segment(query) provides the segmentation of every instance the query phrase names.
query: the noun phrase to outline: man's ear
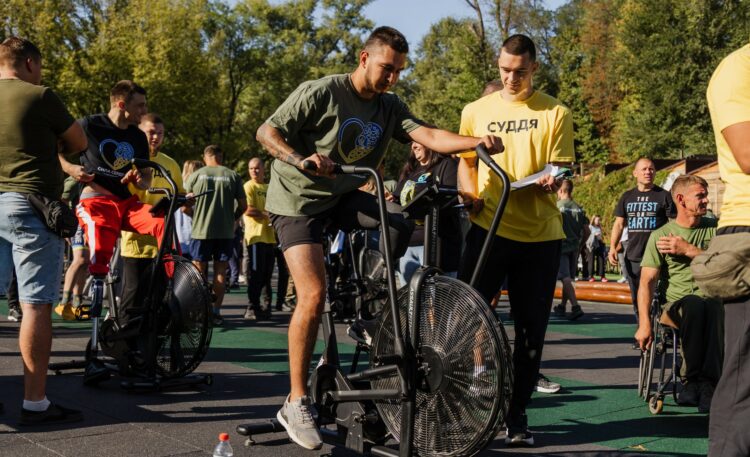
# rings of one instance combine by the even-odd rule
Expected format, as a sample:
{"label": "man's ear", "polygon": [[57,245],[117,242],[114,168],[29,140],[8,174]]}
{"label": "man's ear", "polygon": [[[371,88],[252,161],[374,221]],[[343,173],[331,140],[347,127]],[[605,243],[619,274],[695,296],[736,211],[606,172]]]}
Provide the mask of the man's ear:
{"label": "man's ear", "polygon": [[365,68],[366,66],[367,61],[369,57],[369,52],[363,49],[360,53],[359,59],[359,63],[361,67]]}

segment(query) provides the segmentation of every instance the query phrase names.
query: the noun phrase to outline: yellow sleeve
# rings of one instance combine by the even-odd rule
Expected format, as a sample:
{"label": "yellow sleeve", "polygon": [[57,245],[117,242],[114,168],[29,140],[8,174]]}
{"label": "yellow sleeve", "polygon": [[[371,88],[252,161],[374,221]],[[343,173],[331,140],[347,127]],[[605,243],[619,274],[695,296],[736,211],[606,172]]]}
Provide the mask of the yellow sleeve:
{"label": "yellow sleeve", "polygon": [[572,115],[569,109],[561,106],[558,110],[559,115],[554,129],[551,145],[550,162],[575,162],[573,123]]}
{"label": "yellow sleeve", "polygon": [[[458,134],[468,136],[475,136],[474,131],[474,121],[473,110],[471,109],[471,105],[466,105],[462,111],[460,125]],[[476,156],[476,152],[472,150],[458,154],[459,157],[466,158],[471,158]]]}
{"label": "yellow sleeve", "polygon": [[721,131],[730,126],[738,123],[750,121],[750,46],[746,46],[727,57],[719,66],[712,77],[707,90],[708,102],[714,125]]}
{"label": "yellow sleeve", "polygon": [[246,198],[248,207],[256,208],[255,207],[255,194],[254,189],[250,182],[249,181],[242,187],[244,187],[245,193]]}
{"label": "yellow sleeve", "polygon": [[169,171],[173,179],[177,185],[178,193],[186,193],[184,188],[182,176],[180,168],[176,161],[171,161],[169,165]]}

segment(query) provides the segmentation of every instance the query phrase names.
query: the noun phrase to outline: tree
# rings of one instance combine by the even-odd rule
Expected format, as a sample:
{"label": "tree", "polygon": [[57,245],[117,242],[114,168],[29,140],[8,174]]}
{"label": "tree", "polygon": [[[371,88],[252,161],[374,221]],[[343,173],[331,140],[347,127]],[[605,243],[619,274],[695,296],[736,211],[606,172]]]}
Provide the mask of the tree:
{"label": "tree", "polygon": [[618,43],[622,51],[622,59],[618,72],[624,76],[623,90],[625,95],[622,103],[616,114],[616,125],[613,138],[616,149],[626,158],[632,159],[642,155],[661,157],[682,157],[697,154],[713,153],[714,147],[710,118],[706,104],[705,91],[711,75],[720,59],[747,41],[750,3],[737,0],[703,0],[691,2],[668,0],[656,5],[646,0],[628,0],[623,3],[621,25],[618,34]]}

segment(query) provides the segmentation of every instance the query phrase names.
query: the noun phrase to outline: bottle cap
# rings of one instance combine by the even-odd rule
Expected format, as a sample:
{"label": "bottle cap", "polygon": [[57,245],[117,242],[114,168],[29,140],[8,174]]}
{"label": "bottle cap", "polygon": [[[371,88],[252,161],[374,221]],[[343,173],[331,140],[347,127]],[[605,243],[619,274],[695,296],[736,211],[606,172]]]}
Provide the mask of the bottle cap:
{"label": "bottle cap", "polygon": [[227,441],[229,440],[229,436],[228,433],[221,433],[219,436],[219,440],[222,441]]}

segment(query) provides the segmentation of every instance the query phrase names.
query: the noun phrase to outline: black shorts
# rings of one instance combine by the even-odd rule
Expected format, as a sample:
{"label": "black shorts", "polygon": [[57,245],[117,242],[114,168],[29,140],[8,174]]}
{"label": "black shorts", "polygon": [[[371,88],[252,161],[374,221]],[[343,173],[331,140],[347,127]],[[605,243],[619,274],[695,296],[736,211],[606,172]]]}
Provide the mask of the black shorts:
{"label": "black shorts", "polygon": [[[286,216],[274,214],[269,215],[278,238],[280,247],[284,251],[295,245],[306,244],[322,244],[326,230],[334,232],[339,229],[347,232],[356,229],[365,229],[372,230],[380,228],[379,209],[376,198],[372,195],[361,191],[354,191],[342,196],[337,204],[330,209],[316,215]],[[405,219],[401,211],[401,207],[395,203],[387,202],[392,251],[398,258],[406,250],[413,227],[413,223]],[[383,247],[381,242],[381,253]]]}
{"label": "black shorts", "polygon": [[577,265],[578,251],[566,253],[561,254],[560,261],[557,278],[559,280],[570,278],[570,279],[574,278],[577,269]]}

